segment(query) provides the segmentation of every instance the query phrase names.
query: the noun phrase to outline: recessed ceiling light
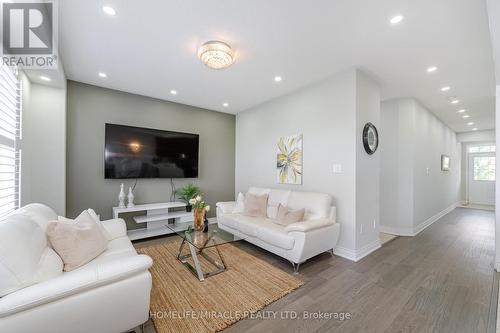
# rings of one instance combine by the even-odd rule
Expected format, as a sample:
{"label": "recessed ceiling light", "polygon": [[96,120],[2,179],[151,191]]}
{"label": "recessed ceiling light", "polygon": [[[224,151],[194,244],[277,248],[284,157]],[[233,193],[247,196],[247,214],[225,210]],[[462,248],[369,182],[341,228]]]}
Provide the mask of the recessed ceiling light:
{"label": "recessed ceiling light", "polygon": [[470,118],[470,116],[468,115],[463,115],[462,118],[465,119]]}
{"label": "recessed ceiling light", "polygon": [[224,107],[228,107],[229,105],[230,104],[226,102],[224,103],[223,104]]}
{"label": "recessed ceiling light", "polygon": [[275,76],[274,79],[275,82],[281,82],[282,81],[282,77],[280,76]]}
{"label": "recessed ceiling light", "polygon": [[457,111],[459,112],[457,113],[463,113],[467,111],[465,109],[461,109]]}
{"label": "recessed ceiling light", "polygon": [[455,99],[454,99],[449,103],[454,104],[458,104],[460,101],[461,100]]}
{"label": "recessed ceiling light", "polygon": [[170,94],[175,95],[177,94],[177,91],[176,90],[172,90],[171,89]]}
{"label": "recessed ceiling light", "polygon": [[40,79],[44,81],[51,81],[51,78],[50,78],[46,76],[40,76]]}
{"label": "recessed ceiling light", "polygon": [[438,68],[436,66],[432,66],[426,69],[428,70],[425,70],[429,73],[431,73],[437,71]]}
{"label": "recessed ceiling light", "polygon": [[472,128],[472,131],[477,131],[479,129],[477,128]]}
{"label": "recessed ceiling light", "polygon": [[390,19],[390,23],[394,25],[400,23],[404,18],[405,17],[401,15],[397,15],[395,16]]}
{"label": "recessed ceiling light", "polygon": [[107,74],[103,72],[100,72],[98,73],[99,77],[103,78],[107,78]]}
{"label": "recessed ceiling light", "polygon": [[445,86],[441,88],[441,91],[445,92],[450,90],[452,88],[449,86]]}
{"label": "recessed ceiling light", "polygon": [[102,9],[105,13],[111,16],[117,15],[116,14],[116,13],[115,9],[109,6],[103,6]]}
{"label": "recessed ceiling light", "polygon": [[474,122],[471,122],[467,123],[468,126],[470,126],[474,125]]}

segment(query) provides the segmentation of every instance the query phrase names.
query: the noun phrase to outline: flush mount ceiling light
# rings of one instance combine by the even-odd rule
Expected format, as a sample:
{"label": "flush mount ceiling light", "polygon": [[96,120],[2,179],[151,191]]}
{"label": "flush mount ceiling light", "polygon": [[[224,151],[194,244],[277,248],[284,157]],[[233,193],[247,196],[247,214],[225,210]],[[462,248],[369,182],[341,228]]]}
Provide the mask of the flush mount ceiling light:
{"label": "flush mount ceiling light", "polygon": [[51,81],[51,78],[50,78],[46,76],[40,76],[40,79],[44,81]]}
{"label": "flush mount ceiling light", "polygon": [[463,113],[467,111],[464,109],[459,110],[457,112],[459,113]]}
{"label": "flush mount ceiling light", "polygon": [[390,19],[390,23],[393,25],[395,25],[401,22],[404,18],[405,17],[401,15],[397,15],[395,16]]}
{"label": "flush mount ceiling light", "polygon": [[470,122],[466,124],[469,126],[473,126],[474,124],[474,122]]}
{"label": "flush mount ceiling light", "polygon": [[103,78],[107,78],[107,74],[103,72],[100,72],[98,73],[99,77]]}
{"label": "flush mount ceiling light", "polygon": [[449,86],[445,86],[441,88],[441,91],[444,92],[448,91],[452,88]]}
{"label": "flush mount ceiling light", "polygon": [[275,82],[281,82],[282,81],[282,77],[280,76],[275,76],[274,79]]}
{"label": "flush mount ceiling light", "polygon": [[116,14],[116,13],[115,9],[109,6],[103,6],[102,9],[105,13],[111,16],[117,15]]}
{"label": "flush mount ceiling light", "polygon": [[425,70],[429,73],[432,73],[436,71],[437,71],[438,68],[436,66],[432,66],[426,69],[428,70]]}
{"label": "flush mount ceiling light", "polygon": [[223,104],[224,107],[228,107],[229,105],[230,104],[226,102],[224,103]]}
{"label": "flush mount ceiling light", "polygon": [[479,129],[477,128],[472,128],[472,131],[477,131]]}
{"label": "flush mount ceiling light", "polygon": [[223,69],[228,67],[232,65],[234,61],[234,53],[231,47],[227,44],[223,42],[219,41],[208,41],[201,46],[198,51],[198,56],[203,63],[207,66],[213,69]]}
{"label": "flush mount ceiling light", "polygon": [[460,101],[461,100],[455,99],[454,99],[449,103],[454,104],[458,104]]}
{"label": "flush mount ceiling light", "polygon": [[467,115],[463,115],[462,118],[465,119],[469,118],[471,116]]}
{"label": "flush mount ceiling light", "polygon": [[177,94],[177,91],[176,90],[172,90],[171,89],[170,94],[175,95]]}

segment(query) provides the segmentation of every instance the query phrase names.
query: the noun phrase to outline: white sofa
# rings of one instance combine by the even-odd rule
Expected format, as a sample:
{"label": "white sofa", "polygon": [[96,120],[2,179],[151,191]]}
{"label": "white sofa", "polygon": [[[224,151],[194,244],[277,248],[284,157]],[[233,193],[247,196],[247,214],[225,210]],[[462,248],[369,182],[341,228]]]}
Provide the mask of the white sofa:
{"label": "white sofa", "polygon": [[[332,206],[332,198],[329,194],[307,192],[291,191],[252,187],[247,192],[258,195],[268,194],[267,218],[249,217],[239,213],[232,213],[237,202],[217,202],[217,219],[219,227],[247,241],[291,261],[296,274],[301,263],[323,252],[329,251],[333,256],[333,251],[337,243],[340,231],[340,226],[336,221],[336,208]],[[279,204],[295,209],[305,208],[306,212],[304,221],[283,226],[273,222]]]}
{"label": "white sofa", "polygon": [[[74,333],[105,332],[115,333],[128,331],[147,322],[149,315],[151,276],[148,270],[153,261],[148,256],[138,255],[128,238],[123,220],[118,219],[101,222],[109,235],[108,249],[89,263],[73,271],[63,272],[63,265],[61,259],[51,248],[46,237],[45,228],[48,221],[57,219],[55,212],[48,207],[40,204],[32,204],[20,209],[0,222],[0,289],[5,295],[0,298],[0,332]],[[23,288],[8,294],[9,288],[14,289]]]}

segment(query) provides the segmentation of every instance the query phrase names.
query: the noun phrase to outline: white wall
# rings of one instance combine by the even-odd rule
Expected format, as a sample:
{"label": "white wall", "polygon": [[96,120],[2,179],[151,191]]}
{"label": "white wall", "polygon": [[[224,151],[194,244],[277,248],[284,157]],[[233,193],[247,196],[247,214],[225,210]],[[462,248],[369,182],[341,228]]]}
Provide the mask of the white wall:
{"label": "white wall", "polygon": [[495,142],[495,130],[485,130],[483,131],[476,131],[457,133],[457,140],[460,142]]}
{"label": "white wall", "polygon": [[51,207],[60,215],[65,215],[66,207],[66,88],[55,88],[31,83],[23,73],[21,77],[23,84],[22,136],[21,147],[22,151],[21,172],[21,205],[37,202],[46,204]]}
{"label": "white wall", "polygon": [[[378,221],[378,206],[371,200],[378,200],[378,161],[377,153],[371,158],[363,158],[356,152],[364,148],[358,139],[362,121],[369,120],[377,125],[380,100],[377,86],[357,70],[352,69],[337,75],[327,80],[238,114],[236,118],[236,192],[246,192],[250,186],[257,186],[304,191],[317,191],[331,194],[338,209],[338,220],[341,224],[341,235],[337,252],[343,249],[341,254],[355,260],[362,254],[357,250],[364,248],[364,241],[369,242],[379,230],[368,230],[374,219]],[[303,133],[303,185],[279,185],[276,180],[276,142],[279,137]],[[366,197],[361,194],[357,198],[356,191],[363,191],[367,182],[363,179],[356,183],[356,175],[369,170],[368,177],[373,174],[366,187]],[[356,216],[357,212],[366,224],[364,237],[356,240],[360,227]],[[342,164],[342,174],[333,174],[333,164]],[[356,209],[356,199],[365,204],[364,211]],[[360,168],[357,172],[357,161]]]}
{"label": "white wall", "polygon": [[[460,181],[461,147],[457,140],[456,133],[450,129],[428,110],[412,98],[383,102],[381,111],[382,127],[383,133],[381,137],[382,150],[381,187],[381,230],[402,235],[414,235],[434,221],[440,216],[454,207],[459,200]],[[451,159],[451,171],[446,172],[441,171],[441,154],[449,155]]]}

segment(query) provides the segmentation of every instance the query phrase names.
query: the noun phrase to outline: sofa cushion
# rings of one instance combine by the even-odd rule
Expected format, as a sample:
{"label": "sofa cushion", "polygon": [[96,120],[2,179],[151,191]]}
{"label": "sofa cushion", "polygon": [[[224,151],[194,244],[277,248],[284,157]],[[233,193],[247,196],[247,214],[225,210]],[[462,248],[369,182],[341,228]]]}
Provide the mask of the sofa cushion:
{"label": "sofa cushion", "polygon": [[285,226],[290,224],[299,222],[303,221],[305,214],[305,209],[303,208],[295,210],[292,210],[285,206],[280,204],[278,207],[278,211],[277,216],[275,220],[276,223]]}
{"label": "sofa cushion", "polygon": [[290,195],[291,191],[271,189],[269,193],[268,205],[267,212],[267,217],[273,219],[275,219],[277,215],[278,211],[278,206],[281,205],[286,206]]}
{"label": "sofa cushion", "polygon": [[14,214],[18,215],[21,214],[27,216],[32,220],[38,224],[42,229],[45,232],[48,222],[57,219],[57,214],[49,207],[42,204],[33,203],[35,204],[30,204],[23,207],[17,210]]}
{"label": "sofa cushion", "polygon": [[[26,215],[17,211],[0,222],[0,297],[39,282],[45,278],[54,276],[62,273],[61,267],[49,260],[55,258],[43,258],[44,254],[47,248],[47,241],[46,236],[41,227],[34,221]],[[49,263],[45,268],[48,261]]]}
{"label": "sofa cushion", "polygon": [[64,271],[71,271],[87,263],[105,251],[108,245],[108,241],[106,237],[99,226],[85,210],[86,215],[82,213],[74,222],[64,222],[58,221],[50,222],[47,226],[47,235],[54,249],[62,259],[64,263]]}
{"label": "sofa cushion", "polygon": [[298,192],[292,191],[289,198],[287,206],[291,209],[299,209],[304,208],[306,211],[305,216],[305,220],[328,218],[330,208],[332,203],[332,199],[330,195],[321,193],[305,192]]}
{"label": "sofa cushion", "polygon": [[267,243],[285,250],[289,250],[293,249],[295,241],[293,237],[288,235],[285,231],[283,226],[273,223],[266,223],[266,225],[257,229],[257,238]]}
{"label": "sofa cushion", "polygon": [[239,192],[238,195],[235,205],[232,211],[233,214],[239,214],[244,213],[245,207],[244,202],[245,204],[245,196],[242,194],[244,193]]}
{"label": "sofa cushion", "polygon": [[251,193],[247,193],[246,197],[245,195],[244,215],[254,217],[267,217],[267,208],[268,194],[256,195]]}

